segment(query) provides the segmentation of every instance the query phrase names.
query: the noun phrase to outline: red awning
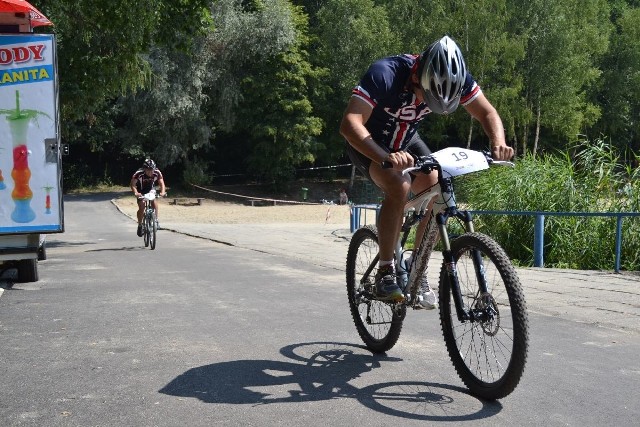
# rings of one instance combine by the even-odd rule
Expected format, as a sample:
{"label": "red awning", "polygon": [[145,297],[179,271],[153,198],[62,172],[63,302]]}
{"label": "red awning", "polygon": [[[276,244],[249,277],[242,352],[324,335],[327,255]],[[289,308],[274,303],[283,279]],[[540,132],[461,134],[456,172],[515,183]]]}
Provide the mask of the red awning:
{"label": "red awning", "polygon": [[53,23],[46,18],[43,14],[28,2],[24,0],[0,0],[0,12],[22,12],[28,14],[32,27],[53,25]]}

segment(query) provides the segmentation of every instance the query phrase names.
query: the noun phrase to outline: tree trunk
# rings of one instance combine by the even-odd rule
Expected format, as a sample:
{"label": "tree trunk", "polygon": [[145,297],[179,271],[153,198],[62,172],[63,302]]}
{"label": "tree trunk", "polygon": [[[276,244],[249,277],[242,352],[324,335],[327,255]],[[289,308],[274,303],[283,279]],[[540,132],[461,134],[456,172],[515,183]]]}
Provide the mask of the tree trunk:
{"label": "tree trunk", "polygon": [[351,175],[348,188],[349,194],[352,192],[354,184],[356,171],[356,166],[354,165],[352,165]]}
{"label": "tree trunk", "polygon": [[537,102],[536,127],[534,143],[533,150],[533,159],[534,157],[535,159],[537,150],[539,138],[540,129],[541,107],[541,101],[540,96],[539,94]]}

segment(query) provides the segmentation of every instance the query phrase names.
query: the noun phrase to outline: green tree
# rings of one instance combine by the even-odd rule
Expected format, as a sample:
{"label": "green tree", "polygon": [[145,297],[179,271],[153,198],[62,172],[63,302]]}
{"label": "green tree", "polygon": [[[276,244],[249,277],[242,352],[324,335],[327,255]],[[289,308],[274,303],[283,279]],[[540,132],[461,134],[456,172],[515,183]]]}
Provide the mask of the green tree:
{"label": "green tree", "polygon": [[105,2],[97,0],[54,0],[42,5],[40,10],[48,16],[55,25],[53,29],[57,35],[61,100],[63,121],[82,119],[100,109],[105,101],[143,87],[149,82],[150,70],[144,56],[152,45],[176,47],[188,46],[195,34],[200,34],[209,24],[207,7],[210,0],[142,0],[135,2],[120,0]]}
{"label": "green tree", "polygon": [[203,39],[194,45],[191,52],[176,51],[170,52],[162,48],[152,48],[148,58],[153,77],[145,89],[120,100],[121,110],[118,139],[122,142],[123,150],[134,157],[152,156],[160,165],[170,165],[176,163],[199,163],[194,155],[209,146],[213,130],[211,121],[205,114],[205,107],[208,99],[205,92],[209,74],[208,69],[208,58],[202,54]]}
{"label": "green tree", "polygon": [[526,55],[522,64],[524,81],[524,96],[534,122],[521,122],[523,151],[529,151],[528,140],[533,130],[533,146],[530,151],[535,155],[538,150],[541,129],[545,128],[561,140],[575,141],[580,133],[597,120],[600,114],[600,108],[589,101],[589,90],[592,90],[600,74],[597,58],[606,52],[610,28],[608,16],[608,6],[605,0],[534,0],[529,2],[510,1],[510,6],[514,12],[511,26],[518,33],[527,38]]}
{"label": "green tree", "polygon": [[92,184],[99,180],[109,181],[115,169],[127,167],[127,156],[118,138],[122,107],[116,102],[118,98],[145,88],[153,81],[152,69],[147,56],[152,46],[162,46],[170,50],[189,49],[195,37],[201,34],[210,25],[208,5],[209,0],[142,0],[138,2],[115,0],[106,3],[95,0],[52,0],[41,4],[33,3],[54,23],[54,27],[40,28],[39,31],[54,32],[57,40],[58,70],[61,113],[60,118],[62,139],[71,146],[71,153],[64,161],[65,187]]}
{"label": "green tree", "polygon": [[[521,94],[523,81],[518,71],[518,65],[524,56],[525,40],[511,32],[509,25],[510,11],[506,0],[488,0],[475,2],[438,0],[430,2],[428,7],[419,2],[404,0],[384,1],[390,18],[391,26],[398,35],[403,51],[418,53],[423,51],[434,41],[447,34],[457,41],[463,51],[469,69],[482,88],[489,100],[495,105],[502,117],[509,139],[515,140],[515,124],[526,111],[522,106]],[[422,128],[422,132],[433,148],[452,144],[461,145],[486,145],[486,139],[477,123],[462,111],[446,117],[432,115],[428,116]]]}
{"label": "green tree", "polygon": [[[640,149],[640,7],[637,2],[623,2],[617,1],[611,17],[614,21],[615,29],[611,35],[611,47],[602,62],[603,73],[601,86],[598,97],[603,113],[601,119],[595,128],[596,132],[610,137],[613,143],[620,147],[630,147],[636,150]],[[636,3],[634,8],[626,3]]]}
{"label": "green tree", "polygon": [[326,131],[322,136],[322,140],[329,149],[323,156],[327,159],[336,158],[344,152],[343,141],[338,132],[339,123],[352,90],[368,67],[374,60],[400,52],[397,36],[392,29],[385,9],[371,0],[327,0],[318,10],[315,19],[317,25],[313,28],[314,44],[315,48],[311,60],[318,68],[327,68],[326,76],[320,81],[321,87],[317,88],[314,99],[319,115],[327,122]]}
{"label": "green tree", "polygon": [[[253,73],[269,73],[262,66],[273,57],[286,50],[296,42],[296,28],[287,2],[282,0],[264,2],[258,1],[245,3],[239,0],[219,0],[212,6],[212,18],[215,24],[215,29],[207,35],[206,44],[202,53],[209,58],[209,70],[208,93],[211,103],[208,114],[224,131],[232,132],[238,120],[237,107],[246,99],[242,81]],[[252,96],[248,100],[258,103],[264,102]]]}
{"label": "green tree", "polygon": [[310,89],[309,82],[317,79],[319,72],[312,67],[308,59],[308,24],[307,17],[298,6],[287,5],[296,33],[294,41],[286,50],[263,62],[253,64],[251,71],[243,80],[242,85],[243,91],[246,95],[240,107],[239,114],[250,138],[251,146],[248,162],[251,173],[278,186],[291,178],[294,167],[304,162],[314,162],[316,149],[314,137],[321,133],[323,122],[313,114],[313,109],[309,97]]}

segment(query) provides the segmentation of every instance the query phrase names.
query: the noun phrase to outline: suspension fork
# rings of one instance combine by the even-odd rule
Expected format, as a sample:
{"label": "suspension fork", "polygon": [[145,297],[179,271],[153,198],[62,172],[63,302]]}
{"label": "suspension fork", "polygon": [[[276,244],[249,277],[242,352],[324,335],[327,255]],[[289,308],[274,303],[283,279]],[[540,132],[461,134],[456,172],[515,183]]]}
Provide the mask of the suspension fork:
{"label": "suspension fork", "polygon": [[[456,211],[454,212],[446,212],[438,215],[437,221],[442,238],[443,248],[443,256],[446,267],[448,279],[451,287],[457,314],[458,320],[462,322],[473,319],[471,311],[465,309],[462,298],[462,294],[458,278],[457,269],[453,253],[452,253],[449,239],[446,228],[446,224],[450,216],[454,215],[463,221],[466,232],[474,233],[474,228],[471,214],[467,211]],[[471,254],[477,281],[479,285],[479,293],[482,294],[488,292],[488,286],[486,278],[484,264],[482,260],[481,252],[477,249],[472,249]]]}
{"label": "suspension fork", "polygon": [[[483,294],[489,292],[488,285],[486,277],[484,264],[482,260],[481,250],[476,249],[471,249],[471,255],[473,262],[477,281],[479,285],[480,293]],[[465,224],[465,228],[467,232],[474,232],[474,229],[472,215],[468,211],[464,211],[459,213],[461,218]]]}
{"label": "suspension fork", "polygon": [[470,313],[464,308],[461,291],[460,289],[456,264],[451,248],[450,241],[446,225],[451,214],[446,212],[437,215],[436,219],[440,234],[442,246],[443,246],[443,261],[446,271],[449,284],[451,289],[456,311],[457,317],[460,322],[470,320]]}

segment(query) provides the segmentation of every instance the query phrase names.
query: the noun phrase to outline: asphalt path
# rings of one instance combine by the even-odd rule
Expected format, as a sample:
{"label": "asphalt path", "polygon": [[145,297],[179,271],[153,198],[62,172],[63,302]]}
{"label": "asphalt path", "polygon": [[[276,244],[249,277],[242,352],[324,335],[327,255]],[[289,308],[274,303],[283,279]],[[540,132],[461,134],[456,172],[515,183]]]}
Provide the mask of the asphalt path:
{"label": "asphalt path", "polygon": [[440,422],[478,426],[575,426],[636,425],[640,416],[640,335],[531,311],[529,360],[522,380],[513,394],[497,402],[486,402],[469,395],[457,377],[445,351],[437,314],[433,311],[410,312],[398,344],[384,356],[373,356],[363,348],[349,315],[342,269],[294,257],[216,242],[165,230],[159,231],[157,250],[144,249],[142,239],[135,236],[135,223],[110,204],[111,194],[65,197],[65,233],[47,236],[47,260],[39,263],[40,282],[14,285],[9,277],[0,281],[0,378],[2,386],[0,417],[1,426],[205,426],[216,425],[261,426],[432,425]]}

